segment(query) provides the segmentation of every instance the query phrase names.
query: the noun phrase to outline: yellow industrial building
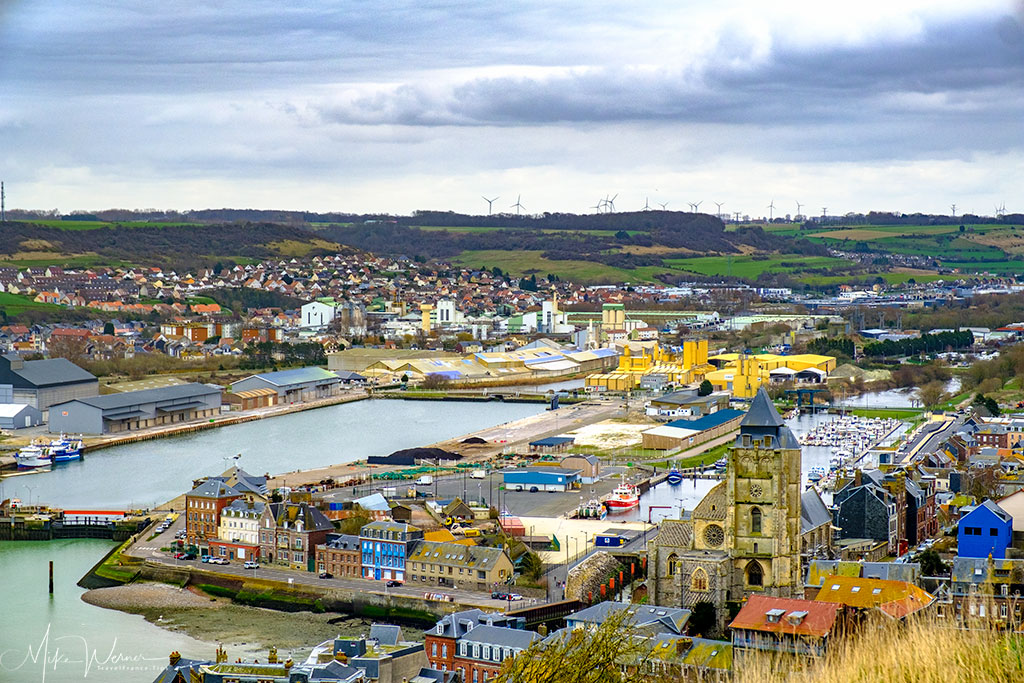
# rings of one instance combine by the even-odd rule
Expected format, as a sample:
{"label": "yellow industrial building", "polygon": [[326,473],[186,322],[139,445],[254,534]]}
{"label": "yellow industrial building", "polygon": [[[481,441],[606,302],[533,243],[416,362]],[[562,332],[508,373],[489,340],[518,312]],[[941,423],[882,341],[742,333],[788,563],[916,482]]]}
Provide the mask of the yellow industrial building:
{"label": "yellow industrial building", "polygon": [[641,343],[626,343],[619,358],[619,366],[611,372],[592,374],[586,378],[585,385],[593,390],[628,391],[640,387],[646,377],[658,376],[661,383],[687,384],[701,380],[706,373],[714,369],[708,362],[708,340],[686,341],[676,352],[661,346],[657,342]]}
{"label": "yellow industrial building", "polygon": [[787,356],[772,354],[745,355],[734,353],[717,355],[709,358],[707,340],[685,342],[678,351],[671,351],[655,343],[630,343],[625,346],[616,369],[609,372],[592,374],[586,378],[586,386],[596,391],[631,391],[645,384],[645,378],[657,376],[663,384],[692,384],[708,379],[717,391],[729,391],[734,398],[748,399],[753,397],[761,386],[770,382],[796,381],[802,383],[823,383],[836,366],[836,358],[829,356],[805,354]]}
{"label": "yellow industrial building", "polygon": [[762,385],[774,381],[785,381],[789,379],[822,384],[836,366],[836,358],[829,356],[811,354],[785,355],[767,354],[747,355],[731,353],[716,355],[707,360],[719,369],[706,373],[705,378],[710,381],[716,390],[729,391],[735,398],[752,398]]}

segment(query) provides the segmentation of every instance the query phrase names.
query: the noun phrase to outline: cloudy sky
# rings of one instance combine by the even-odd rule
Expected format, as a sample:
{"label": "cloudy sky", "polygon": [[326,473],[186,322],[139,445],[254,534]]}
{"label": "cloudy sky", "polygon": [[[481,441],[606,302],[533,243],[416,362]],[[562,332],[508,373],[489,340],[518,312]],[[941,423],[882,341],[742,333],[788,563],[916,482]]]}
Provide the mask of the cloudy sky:
{"label": "cloudy sky", "polygon": [[508,210],[518,194],[526,211],[587,211],[602,196],[618,194],[618,211],[667,202],[670,209],[703,200],[702,210],[764,215],[773,199],[778,213],[795,213],[798,200],[813,214],[881,209],[919,211],[991,213],[997,203],[1017,212],[1024,169],[1024,0],[861,0],[854,2],[719,0],[704,2],[403,2],[120,2],[113,0],[0,0],[0,177],[7,183],[9,207],[70,210],[113,208],[264,208],[403,213],[428,208],[486,212],[481,195],[500,196],[494,209]]}

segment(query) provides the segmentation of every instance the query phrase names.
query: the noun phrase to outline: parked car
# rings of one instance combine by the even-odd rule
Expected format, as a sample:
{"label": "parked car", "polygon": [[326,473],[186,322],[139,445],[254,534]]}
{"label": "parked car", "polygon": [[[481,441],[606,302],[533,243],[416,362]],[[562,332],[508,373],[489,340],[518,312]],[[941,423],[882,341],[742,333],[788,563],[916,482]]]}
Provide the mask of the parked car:
{"label": "parked car", "polygon": [[385,583],[387,587],[399,587],[403,585],[403,582],[398,580],[389,580]]}
{"label": "parked car", "polygon": [[202,560],[200,561],[204,563],[208,563],[212,560],[212,556],[208,555],[202,555],[200,559]]}
{"label": "parked car", "polygon": [[508,600],[512,601],[523,600],[523,596],[519,594],[513,593],[512,593],[508,595]]}
{"label": "parked car", "polygon": [[245,569],[259,569],[260,566],[258,562],[249,560],[251,561],[246,561],[243,565]]}
{"label": "parked car", "polygon": [[219,557],[212,557],[209,562],[212,564],[223,565],[227,565],[231,563],[227,559]]}
{"label": "parked car", "polygon": [[189,560],[196,560],[198,556],[196,553],[186,553],[184,558],[182,559]]}
{"label": "parked car", "polygon": [[510,599],[509,594],[503,591],[494,591],[490,594],[492,599],[502,600],[506,600]]}
{"label": "parked car", "polygon": [[175,553],[174,558],[177,559],[185,559],[187,558],[187,554],[183,552],[177,552],[179,553]]}
{"label": "parked car", "polygon": [[329,572],[324,571],[319,573],[318,577],[321,579],[332,579],[334,575]]}

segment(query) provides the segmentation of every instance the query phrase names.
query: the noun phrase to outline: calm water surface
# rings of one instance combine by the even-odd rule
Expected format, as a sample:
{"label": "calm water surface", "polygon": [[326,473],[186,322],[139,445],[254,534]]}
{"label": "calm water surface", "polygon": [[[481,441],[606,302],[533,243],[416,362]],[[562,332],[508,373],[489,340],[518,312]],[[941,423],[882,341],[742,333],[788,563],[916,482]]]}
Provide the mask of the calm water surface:
{"label": "calm water surface", "polygon": [[[93,606],[79,599],[84,590],[74,585],[114,544],[106,541],[81,539],[68,541],[0,543],[0,574],[5,582],[0,613],[0,681],[21,683],[101,681],[150,682],[166,664],[170,652],[177,649],[184,657],[213,658],[216,646],[165,630],[147,622],[140,616]],[[55,594],[49,597],[47,583],[49,560],[55,561]]]}
{"label": "calm water surface", "polygon": [[86,455],[81,461],[57,465],[53,470],[0,479],[0,498],[15,497],[62,507],[148,507],[171,499],[187,490],[195,478],[223,472],[231,463],[224,459],[240,453],[239,466],[253,474],[274,474],[356,461],[371,455],[386,455],[398,449],[421,446],[543,412],[543,404],[365,400],[173,437],[108,448]]}

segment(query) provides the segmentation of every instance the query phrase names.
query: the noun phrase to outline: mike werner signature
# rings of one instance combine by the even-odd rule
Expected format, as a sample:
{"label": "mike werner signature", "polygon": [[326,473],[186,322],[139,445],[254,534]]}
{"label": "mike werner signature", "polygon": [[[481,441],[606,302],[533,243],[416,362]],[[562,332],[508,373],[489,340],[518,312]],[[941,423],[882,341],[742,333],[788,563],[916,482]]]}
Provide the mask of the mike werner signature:
{"label": "mike werner signature", "polygon": [[79,635],[52,636],[49,623],[37,646],[29,645],[24,649],[7,649],[0,652],[0,673],[19,671],[22,676],[38,668],[41,683],[45,683],[47,673],[56,671],[60,667],[80,667],[83,680],[93,672],[119,670],[152,670],[160,667],[156,662],[163,662],[166,658],[154,658],[117,652],[117,638],[113,640],[108,651],[100,652],[97,648],[90,647],[86,638]]}

